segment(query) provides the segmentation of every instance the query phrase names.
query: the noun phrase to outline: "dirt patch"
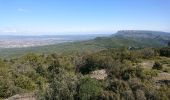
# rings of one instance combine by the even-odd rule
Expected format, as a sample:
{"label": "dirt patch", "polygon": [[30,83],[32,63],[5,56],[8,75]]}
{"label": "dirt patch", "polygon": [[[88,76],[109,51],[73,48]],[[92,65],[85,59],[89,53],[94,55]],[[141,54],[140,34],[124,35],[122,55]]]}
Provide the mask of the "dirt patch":
{"label": "dirt patch", "polygon": [[104,69],[100,70],[97,70],[90,73],[90,77],[93,78],[97,78],[95,79],[101,80],[105,79],[107,76],[106,70]]}
{"label": "dirt patch", "polygon": [[155,62],[153,60],[149,60],[147,61],[143,61],[143,62],[138,65],[140,65],[144,68],[148,69],[152,69],[153,66]]}
{"label": "dirt patch", "polygon": [[165,72],[161,72],[160,74],[159,72],[157,77],[155,77],[153,78],[157,81],[162,80],[170,80],[170,74]]}
{"label": "dirt patch", "polygon": [[36,98],[34,94],[31,93],[27,94],[29,93],[25,94],[18,94],[11,97],[7,99],[4,100],[36,100]]}

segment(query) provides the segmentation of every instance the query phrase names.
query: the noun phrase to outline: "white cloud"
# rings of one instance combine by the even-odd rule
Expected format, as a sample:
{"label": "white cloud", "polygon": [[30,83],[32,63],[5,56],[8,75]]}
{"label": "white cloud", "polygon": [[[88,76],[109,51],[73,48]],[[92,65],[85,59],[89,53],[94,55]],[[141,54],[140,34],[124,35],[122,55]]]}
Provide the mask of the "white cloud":
{"label": "white cloud", "polygon": [[8,32],[12,33],[16,33],[17,31],[17,29],[13,27],[5,27],[7,28],[2,28],[1,27],[0,32],[6,33],[10,33]]}
{"label": "white cloud", "polygon": [[23,8],[18,8],[17,11],[22,12],[28,12],[28,10]]}

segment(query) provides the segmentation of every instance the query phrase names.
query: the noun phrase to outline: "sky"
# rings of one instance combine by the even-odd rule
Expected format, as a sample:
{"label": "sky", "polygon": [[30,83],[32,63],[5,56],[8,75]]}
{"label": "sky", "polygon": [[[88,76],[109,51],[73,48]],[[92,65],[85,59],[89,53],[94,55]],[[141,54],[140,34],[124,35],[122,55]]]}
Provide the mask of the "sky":
{"label": "sky", "polygon": [[0,0],[0,34],[51,34],[75,32],[83,33],[88,32],[114,32],[118,30],[150,30],[170,32],[170,0]]}

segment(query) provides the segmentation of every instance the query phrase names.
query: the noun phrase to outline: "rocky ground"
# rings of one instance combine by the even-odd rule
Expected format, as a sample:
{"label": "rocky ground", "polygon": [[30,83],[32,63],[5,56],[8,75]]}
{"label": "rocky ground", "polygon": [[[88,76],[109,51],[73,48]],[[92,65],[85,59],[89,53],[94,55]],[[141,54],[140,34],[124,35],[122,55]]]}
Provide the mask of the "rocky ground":
{"label": "rocky ground", "polygon": [[32,93],[27,94],[29,93],[25,94],[18,94],[11,97],[7,99],[4,100],[36,100],[36,98],[34,94]]}

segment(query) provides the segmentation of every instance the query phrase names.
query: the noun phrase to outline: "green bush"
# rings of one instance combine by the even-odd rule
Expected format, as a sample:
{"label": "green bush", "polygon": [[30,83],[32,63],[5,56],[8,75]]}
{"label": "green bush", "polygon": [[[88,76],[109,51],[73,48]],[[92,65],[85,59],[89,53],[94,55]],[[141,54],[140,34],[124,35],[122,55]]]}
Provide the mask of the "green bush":
{"label": "green bush", "polygon": [[23,75],[19,75],[14,81],[16,86],[21,88],[24,89],[31,91],[35,89],[36,88],[36,84],[28,77]]}
{"label": "green bush", "polygon": [[73,75],[72,75],[62,68],[61,67],[58,61],[59,60],[55,60],[49,67],[48,69],[49,73],[49,84],[42,97],[46,100],[73,100],[74,98],[77,85],[76,82],[76,77]]}
{"label": "green bush", "polygon": [[6,98],[13,95],[15,93],[14,89],[15,90],[14,84],[11,80],[6,78],[1,78],[0,76],[0,98]]}
{"label": "green bush", "polygon": [[79,95],[79,99],[84,100],[94,100],[99,99],[100,94],[101,96],[102,88],[98,81],[94,79],[87,77],[84,78],[80,80],[80,85],[78,95]]}
{"label": "green bush", "polygon": [[152,68],[152,70],[146,69],[145,68],[143,74],[144,72],[145,76],[149,77],[147,78],[156,77],[158,75],[158,71],[157,70],[153,70]]}

